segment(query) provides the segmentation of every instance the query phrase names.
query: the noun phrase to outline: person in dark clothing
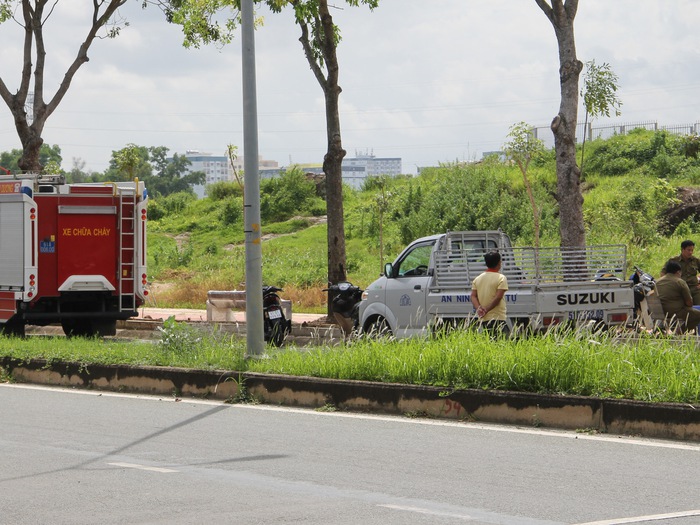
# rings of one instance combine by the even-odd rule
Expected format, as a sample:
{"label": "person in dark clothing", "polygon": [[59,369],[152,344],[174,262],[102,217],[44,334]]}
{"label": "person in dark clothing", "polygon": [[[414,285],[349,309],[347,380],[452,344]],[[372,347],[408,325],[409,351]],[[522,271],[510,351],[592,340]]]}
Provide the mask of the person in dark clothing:
{"label": "person in dark clothing", "polygon": [[700,260],[693,255],[695,244],[692,240],[684,240],[681,244],[681,254],[670,259],[680,264],[682,273],[681,278],[687,283],[695,305],[700,305],[700,286],[698,280],[698,275],[700,272]]}
{"label": "person in dark clothing", "polygon": [[700,323],[700,310],[693,309],[693,301],[691,293],[687,283],[682,277],[682,269],[678,261],[672,259],[667,262],[664,268],[664,275],[657,280],[655,289],[661,303],[664,313],[672,320],[674,319],[685,324],[685,332],[694,331]]}

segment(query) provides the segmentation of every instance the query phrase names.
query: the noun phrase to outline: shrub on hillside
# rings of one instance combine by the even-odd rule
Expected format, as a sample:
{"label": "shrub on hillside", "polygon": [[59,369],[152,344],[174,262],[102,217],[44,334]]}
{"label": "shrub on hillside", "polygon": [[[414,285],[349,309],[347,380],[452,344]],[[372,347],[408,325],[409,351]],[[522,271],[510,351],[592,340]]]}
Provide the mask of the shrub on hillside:
{"label": "shrub on hillside", "polygon": [[232,195],[227,198],[223,204],[219,216],[221,222],[225,225],[232,225],[241,222],[243,219],[243,198],[234,196]]}
{"label": "shrub on hillside", "polygon": [[243,188],[238,183],[229,181],[221,181],[206,186],[205,191],[208,197],[215,201],[220,201],[235,196],[243,196]]}
{"label": "shrub on hillside", "polygon": [[165,215],[165,211],[159,203],[159,201],[151,198],[149,198],[147,211],[148,215],[148,219],[151,220],[156,221],[160,219]]}
{"label": "shrub on hillside", "polygon": [[697,158],[693,156],[694,146],[694,141],[685,136],[671,134],[666,131],[649,131],[641,128],[630,131],[627,135],[619,135],[606,139],[595,139],[586,151],[585,166],[586,172],[607,176],[617,176],[624,175],[637,170],[648,173],[660,178],[673,178],[687,175],[700,165]]}
{"label": "shrub on hillside", "polygon": [[[522,183],[515,184],[507,169],[499,162],[494,161],[476,164],[454,165],[430,170],[414,181],[389,188],[391,198],[387,200],[388,208],[384,214],[383,229],[385,243],[396,242],[403,245],[418,237],[451,230],[492,230],[501,228],[513,238],[531,244],[534,239],[534,222],[528,198]],[[532,184],[540,214],[542,232],[558,231],[554,198],[547,192],[547,184]],[[373,209],[365,232],[370,236],[379,236],[379,215]]]}
{"label": "shrub on hillside", "polygon": [[173,214],[182,213],[194,201],[198,199],[195,194],[188,192],[177,192],[160,199],[160,204],[163,208],[164,216]]}
{"label": "shrub on hillside", "polygon": [[261,199],[260,208],[262,222],[278,222],[286,220],[298,214],[309,214],[311,209],[317,209],[319,200],[316,196],[316,187],[314,182],[308,180],[299,168],[295,168],[283,173],[280,177],[261,181]]}

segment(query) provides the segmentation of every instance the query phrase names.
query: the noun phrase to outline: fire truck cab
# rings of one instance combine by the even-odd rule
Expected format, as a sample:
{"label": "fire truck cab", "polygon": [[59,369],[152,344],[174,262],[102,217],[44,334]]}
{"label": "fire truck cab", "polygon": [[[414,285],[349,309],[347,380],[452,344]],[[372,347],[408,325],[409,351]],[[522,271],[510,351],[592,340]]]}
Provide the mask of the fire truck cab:
{"label": "fire truck cab", "polygon": [[87,183],[65,183],[62,176],[16,175],[0,176],[0,329],[5,333],[24,335],[26,325],[61,324],[66,335],[99,336],[116,334],[116,320],[132,318],[147,296],[146,257],[146,219],[147,193],[143,182]]}

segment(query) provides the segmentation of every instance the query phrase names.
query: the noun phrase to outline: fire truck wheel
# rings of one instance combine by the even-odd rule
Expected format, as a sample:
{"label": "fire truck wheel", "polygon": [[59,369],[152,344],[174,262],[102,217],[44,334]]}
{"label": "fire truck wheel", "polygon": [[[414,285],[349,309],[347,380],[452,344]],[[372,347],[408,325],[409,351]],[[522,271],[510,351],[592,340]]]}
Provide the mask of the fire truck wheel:
{"label": "fire truck wheel", "polygon": [[116,320],[73,319],[64,319],[61,323],[65,335],[69,337],[97,337],[112,336],[116,335]]}
{"label": "fire truck wheel", "polygon": [[25,325],[23,322],[17,321],[11,319],[5,323],[0,326],[0,334],[8,336],[25,337]]}
{"label": "fire truck wheel", "polygon": [[61,323],[64,334],[68,337],[90,337],[96,335],[93,332],[91,319],[63,319]]}
{"label": "fire truck wheel", "polygon": [[93,323],[93,332],[97,335],[101,337],[110,336],[116,336],[116,328],[117,324],[116,320],[94,320]]}

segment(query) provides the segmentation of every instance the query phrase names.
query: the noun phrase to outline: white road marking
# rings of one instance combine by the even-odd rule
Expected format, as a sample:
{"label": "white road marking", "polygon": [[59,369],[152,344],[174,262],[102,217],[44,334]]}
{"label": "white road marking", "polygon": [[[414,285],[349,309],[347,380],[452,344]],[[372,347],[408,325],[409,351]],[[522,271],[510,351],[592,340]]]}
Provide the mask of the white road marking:
{"label": "white road marking", "polygon": [[633,517],[625,518],[621,518],[574,524],[577,525],[618,525],[638,523],[686,517],[700,516],[700,509],[680,512]]}
{"label": "white road marking", "polygon": [[126,468],[163,473],[174,473],[179,471],[172,469],[157,467],[152,467],[143,465],[128,463],[115,462],[106,464],[117,467]]}
{"label": "white road marking", "polygon": [[398,505],[388,504],[380,504],[377,506],[396,510],[417,513],[427,515],[451,518],[466,520],[473,520],[474,518],[470,516],[444,512],[430,510],[425,508],[409,506]]}

